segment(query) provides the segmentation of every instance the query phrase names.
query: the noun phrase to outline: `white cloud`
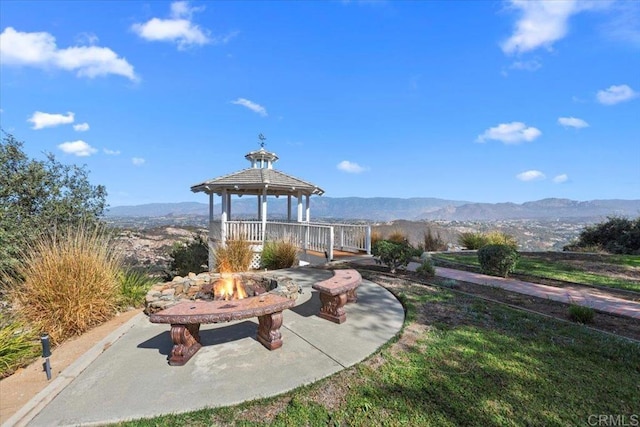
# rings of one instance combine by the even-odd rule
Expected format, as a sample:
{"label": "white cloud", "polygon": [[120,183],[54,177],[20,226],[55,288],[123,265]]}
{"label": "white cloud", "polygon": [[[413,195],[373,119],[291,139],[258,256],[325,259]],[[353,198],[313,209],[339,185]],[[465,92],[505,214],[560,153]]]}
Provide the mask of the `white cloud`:
{"label": "white cloud", "polygon": [[367,168],[361,166],[357,163],[346,160],[344,160],[337,164],[337,169],[348,173],[359,173],[363,172],[367,170]]}
{"label": "white cloud", "polygon": [[121,152],[118,150],[112,150],[105,148],[103,150],[105,154],[110,155],[119,155]]}
{"label": "white cloud", "polygon": [[66,142],[58,145],[59,149],[68,154],[72,154],[81,157],[86,157],[91,155],[97,152],[98,150],[92,147],[86,142],[81,140],[76,140],[78,141]]}
{"label": "white cloud", "polygon": [[554,177],[553,180],[554,183],[563,183],[567,181],[568,179],[568,175],[566,174],[562,174]]}
{"label": "white cloud", "polygon": [[521,12],[521,16],[516,23],[514,33],[500,46],[506,54],[522,53],[535,50],[541,47],[551,48],[553,43],[565,37],[568,31],[568,22],[571,16],[585,10],[603,8],[607,8],[611,2],[601,1],[572,0],[554,1],[524,0],[510,0],[510,5]]}
{"label": "white cloud", "polygon": [[619,1],[614,3],[612,16],[609,22],[603,25],[602,29],[607,37],[624,42],[629,43],[634,46],[640,47],[640,3],[636,1]]}
{"label": "white cloud", "polygon": [[137,23],[132,26],[132,30],[141,37],[150,41],[165,41],[177,43],[179,49],[183,49],[195,45],[204,45],[212,42],[208,31],[202,29],[197,25],[192,22],[193,13],[203,10],[203,7],[198,8],[190,7],[187,1],[179,1],[171,4],[171,17],[167,19],[153,18],[145,23]]}
{"label": "white cloud", "polygon": [[237,100],[233,101],[230,102],[233,104],[240,105],[245,107],[257,113],[262,116],[266,116],[268,115],[266,109],[262,106],[247,99],[243,98],[238,98]]}
{"label": "white cloud", "polygon": [[86,123],[81,123],[73,125],[74,130],[78,132],[84,132],[89,130],[90,128],[89,124],[85,122]]}
{"label": "white cloud", "polygon": [[512,123],[499,124],[499,125],[488,129],[482,134],[477,137],[476,142],[484,142],[487,140],[497,140],[507,144],[517,144],[524,141],[530,142],[536,139],[542,134],[541,131],[534,127],[527,127],[523,122],[510,122]]}
{"label": "white cloud", "polygon": [[530,170],[517,174],[516,176],[517,179],[523,181],[528,181],[541,180],[545,179],[545,174],[537,170]]}
{"label": "white cloud", "polygon": [[64,124],[69,124],[74,122],[74,113],[68,111],[66,115],[60,114],[54,114],[37,111],[26,121],[33,123],[33,129],[42,129],[48,127],[53,127]]}
{"label": "white cloud", "polygon": [[145,159],[144,158],[134,157],[130,160],[132,160],[133,165],[138,166],[140,166],[144,164],[145,163]]}
{"label": "white cloud", "polygon": [[589,127],[589,124],[585,121],[581,119],[572,117],[559,117],[558,120],[558,124],[559,124],[566,127],[572,127],[578,129],[582,128]]}
{"label": "white cloud", "polygon": [[632,88],[627,85],[611,85],[608,89],[597,91],[597,100],[601,103],[605,105],[613,105],[622,102],[627,101],[639,96],[638,92],[635,92]]}
{"label": "white cloud", "polygon": [[44,32],[25,33],[17,31],[11,27],[7,27],[0,35],[0,61],[3,65],[24,66],[31,66],[44,69],[57,68],[75,72],[80,77],[87,77],[92,78],[112,74],[124,76],[132,80],[137,80],[133,66],[110,49],[105,47],[89,46],[77,46],[61,49],[56,46],[55,38],[51,34]]}

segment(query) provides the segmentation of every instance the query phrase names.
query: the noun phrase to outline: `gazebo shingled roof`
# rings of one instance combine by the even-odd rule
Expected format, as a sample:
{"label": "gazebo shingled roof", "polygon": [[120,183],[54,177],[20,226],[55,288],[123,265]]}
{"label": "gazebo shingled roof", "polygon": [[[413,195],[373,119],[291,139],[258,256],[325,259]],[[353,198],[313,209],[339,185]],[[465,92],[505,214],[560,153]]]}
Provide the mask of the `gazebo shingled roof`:
{"label": "gazebo shingled roof", "polygon": [[208,194],[214,193],[220,195],[224,189],[233,194],[263,195],[266,186],[267,191],[267,195],[289,195],[296,196],[300,191],[302,195],[322,195],[325,191],[313,184],[273,169],[261,168],[249,168],[215,178],[202,182],[191,187],[191,192],[204,192]]}

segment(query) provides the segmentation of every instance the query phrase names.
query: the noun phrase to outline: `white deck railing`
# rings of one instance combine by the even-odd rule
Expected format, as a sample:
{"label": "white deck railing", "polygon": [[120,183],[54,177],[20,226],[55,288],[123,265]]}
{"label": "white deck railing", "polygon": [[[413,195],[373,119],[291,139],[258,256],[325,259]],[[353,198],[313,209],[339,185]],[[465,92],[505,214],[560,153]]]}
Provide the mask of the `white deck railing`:
{"label": "white deck railing", "polygon": [[[243,239],[253,243],[262,243],[266,240],[273,240],[288,239],[293,241],[299,248],[324,253],[329,259],[333,259],[333,253],[334,249],[345,251],[363,251],[370,255],[371,251],[370,242],[371,230],[369,225],[338,224],[320,223],[266,221],[266,230],[262,230],[262,221],[225,221],[224,240]],[[223,240],[221,221],[214,221],[210,226],[210,240]]]}

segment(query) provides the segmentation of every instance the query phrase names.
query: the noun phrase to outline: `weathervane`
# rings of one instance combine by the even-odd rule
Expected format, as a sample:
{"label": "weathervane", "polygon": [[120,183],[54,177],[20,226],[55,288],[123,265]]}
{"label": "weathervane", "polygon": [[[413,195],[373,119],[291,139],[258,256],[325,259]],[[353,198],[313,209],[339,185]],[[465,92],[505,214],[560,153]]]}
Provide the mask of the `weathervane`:
{"label": "weathervane", "polygon": [[261,148],[264,148],[266,138],[261,132],[258,137],[259,138],[261,142],[260,143]]}

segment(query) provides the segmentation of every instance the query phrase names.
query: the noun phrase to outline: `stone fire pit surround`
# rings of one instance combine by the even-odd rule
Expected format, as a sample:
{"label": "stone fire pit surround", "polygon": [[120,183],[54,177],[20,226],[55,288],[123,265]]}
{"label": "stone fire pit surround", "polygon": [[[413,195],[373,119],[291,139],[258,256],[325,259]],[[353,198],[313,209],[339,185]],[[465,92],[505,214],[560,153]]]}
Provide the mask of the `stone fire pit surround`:
{"label": "stone fire pit surround", "polygon": [[290,299],[297,299],[301,289],[294,280],[287,276],[282,274],[250,272],[225,274],[205,272],[200,274],[190,273],[185,277],[177,276],[171,281],[153,285],[146,295],[144,312],[148,315],[171,307],[186,301],[205,301],[213,299],[212,290],[214,284],[222,278],[231,277],[242,282],[249,293],[249,298],[253,295],[267,292],[283,296]]}

